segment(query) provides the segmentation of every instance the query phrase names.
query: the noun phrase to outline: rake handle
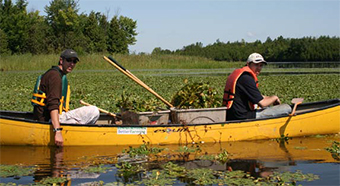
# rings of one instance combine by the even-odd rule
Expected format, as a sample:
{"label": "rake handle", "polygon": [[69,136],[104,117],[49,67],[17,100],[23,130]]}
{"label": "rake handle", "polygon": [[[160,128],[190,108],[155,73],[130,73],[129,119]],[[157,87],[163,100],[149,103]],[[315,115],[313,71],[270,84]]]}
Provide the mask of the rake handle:
{"label": "rake handle", "polygon": [[114,58],[111,57],[111,59],[104,56],[104,59],[116,68],[125,75],[147,90],[154,95],[159,99],[165,103],[167,105],[172,108],[173,106],[172,104],[167,101],[158,94],[153,90],[149,87],[143,82],[126,69],[120,65],[119,65],[114,61],[116,60],[110,60]]}

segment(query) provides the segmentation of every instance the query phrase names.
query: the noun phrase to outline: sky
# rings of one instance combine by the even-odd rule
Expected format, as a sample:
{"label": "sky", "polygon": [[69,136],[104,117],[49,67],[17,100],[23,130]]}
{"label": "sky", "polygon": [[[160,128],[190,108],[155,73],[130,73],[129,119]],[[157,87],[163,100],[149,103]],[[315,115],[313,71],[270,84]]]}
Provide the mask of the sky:
{"label": "sky", "polygon": [[[130,52],[135,53],[151,53],[154,48],[159,47],[164,50],[166,49],[173,50],[181,49],[186,46],[200,42],[205,46],[215,43],[218,40],[222,42],[231,42],[240,41],[243,39],[247,42],[253,42],[257,40],[264,42],[269,37],[273,40],[280,36],[287,38],[294,38],[328,36],[340,36],[340,0],[78,0],[79,13],[89,14],[91,11],[103,13],[109,17],[109,21],[114,15],[124,16],[137,21],[137,30],[136,43],[129,47]],[[32,11],[39,10],[41,15],[46,15],[43,8],[50,5],[51,0],[28,0],[27,10]]]}

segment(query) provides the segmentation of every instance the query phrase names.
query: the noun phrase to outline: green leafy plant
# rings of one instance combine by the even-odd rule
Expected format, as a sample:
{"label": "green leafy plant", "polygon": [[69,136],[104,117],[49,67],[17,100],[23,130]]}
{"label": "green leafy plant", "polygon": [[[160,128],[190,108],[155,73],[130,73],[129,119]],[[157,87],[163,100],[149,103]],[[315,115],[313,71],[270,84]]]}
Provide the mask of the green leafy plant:
{"label": "green leafy plant", "polygon": [[48,177],[44,178],[39,182],[36,184],[34,185],[55,185],[63,183],[67,181],[67,178],[65,177]]}
{"label": "green leafy plant", "polygon": [[157,154],[163,151],[164,149],[165,148],[151,147],[149,145],[145,144],[142,145],[136,148],[130,147],[129,146],[129,150],[123,150],[123,153],[128,153],[131,158],[132,156],[132,158],[137,156],[144,155]]}
{"label": "green leafy plant", "polygon": [[171,101],[171,102],[175,107],[180,108],[187,108],[185,109],[194,108],[211,108],[220,106],[221,104],[219,97],[216,90],[215,89],[211,87],[209,83],[200,83],[196,82],[191,84],[187,84],[178,91],[173,97]]}
{"label": "green leafy plant", "polygon": [[204,155],[199,157],[199,159],[206,160],[217,161],[223,164],[227,162],[228,162],[229,158],[229,154],[224,148],[223,151],[220,153],[216,155]]}
{"label": "green leafy plant", "polygon": [[35,168],[31,167],[27,167],[18,165],[0,165],[0,177],[8,177],[15,176],[17,177],[30,175],[34,172]]}
{"label": "green leafy plant", "polygon": [[285,172],[281,173],[275,172],[267,178],[272,183],[276,183],[279,185],[287,185],[289,184],[296,185],[296,182],[301,181],[312,181],[320,178],[319,177],[319,176],[312,174],[304,174],[300,171],[298,170],[295,172]]}
{"label": "green leafy plant", "polygon": [[[248,185],[256,185],[255,183],[259,182],[258,181],[250,175],[250,174],[240,170],[235,170],[237,171],[218,172],[217,173],[220,179],[216,179],[217,184],[220,185],[241,185],[239,186]],[[260,182],[262,183],[257,185],[266,185],[264,182]],[[269,184],[267,185],[272,185],[273,184]]]}
{"label": "green leafy plant", "polygon": [[118,171],[120,175],[124,177],[128,177],[137,173],[146,170],[139,164],[132,164],[128,162],[123,162],[123,163],[119,165],[119,164],[114,165],[119,169]]}
{"label": "green leafy plant", "polygon": [[111,168],[107,167],[106,167],[102,164],[101,164],[97,166],[90,166],[82,169],[84,172],[89,173],[104,173]]}
{"label": "green leafy plant", "polygon": [[276,141],[280,143],[285,143],[283,142],[289,143],[287,142],[293,138],[291,137],[289,137],[288,134],[285,136],[282,134],[280,137],[275,139]]}
{"label": "green leafy plant", "polygon": [[168,174],[171,177],[185,177],[187,171],[185,167],[180,166],[171,162],[168,162],[161,167],[164,169],[164,173]]}
{"label": "green leafy plant", "polygon": [[156,170],[152,170],[151,173],[146,175],[146,177],[141,180],[136,182],[137,184],[146,185],[154,185],[152,186],[161,185],[174,185],[176,179],[170,177],[162,171]]}
{"label": "green leafy plant", "polygon": [[215,184],[216,182],[216,178],[213,170],[211,169],[202,168],[200,169],[193,169],[188,171],[187,176],[190,179],[194,179],[193,183],[197,184],[198,185],[208,185]]}
{"label": "green leafy plant", "polygon": [[151,111],[155,111],[162,107],[161,103],[157,100],[154,98],[150,98],[147,100],[141,98],[140,96],[131,94],[132,93],[126,93],[125,89],[124,89],[119,100],[118,98],[116,101],[116,107],[120,108],[123,110],[139,112]]}
{"label": "green leafy plant", "polygon": [[331,153],[333,158],[336,160],[340,161],[340,142],[334,141],[333,140],[331,147],[324,148],[327,150],[327,151]]}

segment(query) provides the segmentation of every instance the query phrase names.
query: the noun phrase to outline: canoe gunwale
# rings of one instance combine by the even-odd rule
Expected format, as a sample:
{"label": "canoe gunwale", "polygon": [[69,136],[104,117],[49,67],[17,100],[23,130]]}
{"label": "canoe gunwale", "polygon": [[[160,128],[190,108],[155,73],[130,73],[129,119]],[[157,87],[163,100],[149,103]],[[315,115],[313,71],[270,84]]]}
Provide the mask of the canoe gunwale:
{"label": "canoe gunwale", "polygon": [[[209,125],[224,124],[235,124],[251,122],[255,121],[268,120],[286,117],[291,117],[293,116],[282,115],[274,117],[258,119],[236,120],[232,121],[216,122],[212,123],[194,124],[175,124],[153,125],[141,125],[137,124],[121,125],[113,125],[115,124],[109,125],[105,124],[101,125],[86,125],[74,124],[70,124],[60,123],[64,126],[90,127],[104,127],[102,128],[109,127],[161,127],[172,127],[195,126]],[[301,115],[310,113],[335,107],[340,105],[340,99],[333,99],[329,100],[314,102],[303,103],[298,106],[298,111],[302,107],[307,107],[315,105],[320,105],[325,104],[325,106],[316,107],[296,114],[297,115]],[[0,110],[0,118],[3,119],[7,119],[17,121],[28,122],[26,123],[36,124],[51,125],[51,123],[49,122],[45,122],[37,121],[32,119],[18,118],[18,117],[2,115],[2,113],[9,113],[15,115],[15,114],[26,115],[30,115],[34,114],[32,112],[16,111],[12,111]],[[101,112],[101,116],[106,116],[106,114],[102,113]]]}

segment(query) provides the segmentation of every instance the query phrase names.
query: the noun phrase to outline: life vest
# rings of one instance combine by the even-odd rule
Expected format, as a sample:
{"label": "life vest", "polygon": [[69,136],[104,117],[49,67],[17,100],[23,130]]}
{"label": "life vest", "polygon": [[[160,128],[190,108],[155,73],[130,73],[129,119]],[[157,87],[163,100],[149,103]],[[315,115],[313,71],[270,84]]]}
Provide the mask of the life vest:
{"label": "life vest", "polygon": [[[235,97],[236,87],[237,81],[241,75],[245,72],[247,72],[254,78],[257,88],[258,86],[258,80],[256,74],[247,66],[237,69],[233,72],[229,76],[227,80],[224,92],[223,101],[223,105],[224,105],[228,108],[226,109],[230,109],[233,103],[234,97]],[[249,103],[249,108],[252,110],[256,109],[255,108],[254,104],[250,102]]]}
{"label": "life vest", "polygon": [[[68,79],[67,81],[66,75],[62,75],[60,72],[58,67],[53,67],[49,70],[56,70],[60,73],[62,80],[62,96],[59,103],[59,113],[60,115],[63,111],[67,112],[69,109],[70,93],[71,93],[69,84],[68,83]],[[46,106],[46,100],[45,102],[46,97],[46,93],[40,90],[40,86],[41,78],[42,78],[44,74],[38,77],[34,88],[33,95],[31,100],[31,104],[34,106],[38,105],[44,107]]]}

